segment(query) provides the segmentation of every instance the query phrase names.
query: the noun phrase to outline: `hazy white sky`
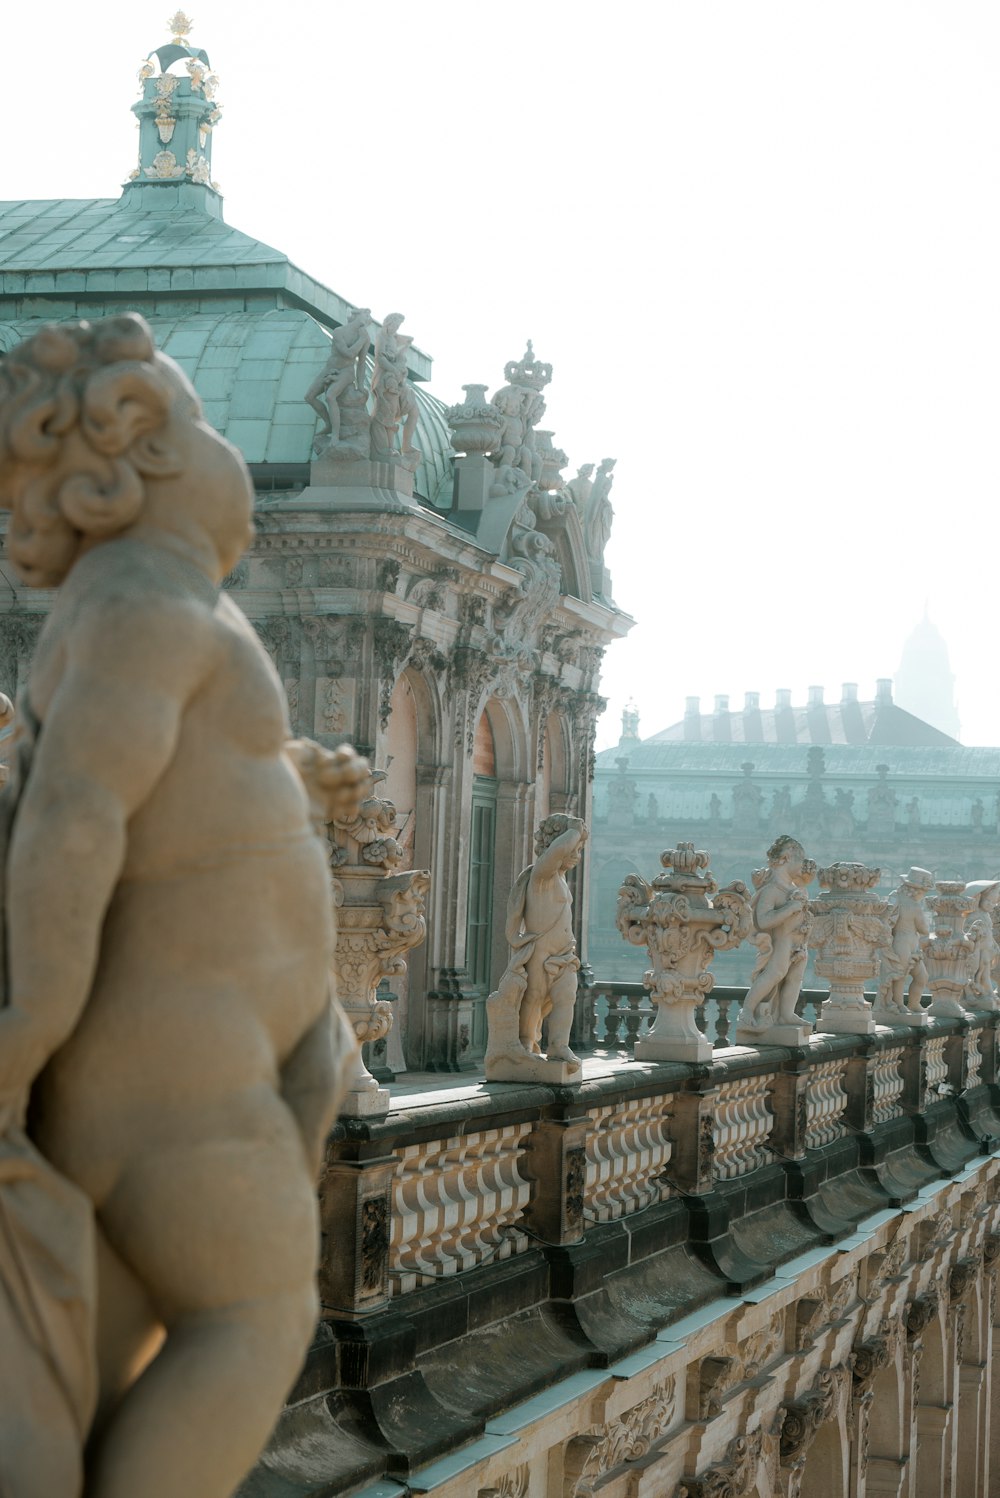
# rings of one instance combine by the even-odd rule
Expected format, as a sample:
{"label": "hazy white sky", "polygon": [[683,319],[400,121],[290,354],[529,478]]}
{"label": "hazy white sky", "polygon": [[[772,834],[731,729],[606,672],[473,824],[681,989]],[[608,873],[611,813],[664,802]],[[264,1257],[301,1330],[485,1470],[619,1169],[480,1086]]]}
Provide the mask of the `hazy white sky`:
{"label": "hazy white sky", "polygon": [[[407,329],[435,359],[433,390],[451,400],[473,379],[496,385],[529,336],[555,370],[546,417],[571,465],[618,456],[611,562],[617,600],[638,622],[607,658],[601,746],[617,740],[621,706],[633,694],[647,735],[681,717],[684,696],[759,690],[767,707],[775,689],[860,682],[863,697],[897,666],[902,642],[927,603],[952,648],[964,742],[1000,744],[995,610],[1000,288],[1000,7],[992,0],[660,0],[659,4],[508,0],[502,5],[382,0],[382,4],[192,0],[193,34],[222,78],[213,162],[229,222],[274,245],[353,302],[407,313]],[[169,5],[107,0],[98,8],[52,0],[5,14],[2,198],[114,196],[136,158],[130,111],[141,57],[166,40]]]}

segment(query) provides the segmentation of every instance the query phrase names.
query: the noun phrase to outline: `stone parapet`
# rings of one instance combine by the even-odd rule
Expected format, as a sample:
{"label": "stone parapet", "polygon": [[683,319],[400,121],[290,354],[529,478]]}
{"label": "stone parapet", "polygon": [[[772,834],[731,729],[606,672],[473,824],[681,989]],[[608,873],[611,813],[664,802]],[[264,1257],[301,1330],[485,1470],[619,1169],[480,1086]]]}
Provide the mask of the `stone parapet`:
{"label": "stone parapet", "polygon": [[[342,1119],[331,1136],[321,1194],[326,1253],[323,1324],[269,1453],[241,1491],[241,1498],[302,1494],[428,1492],[447,1498],[489,1494],[588,1494],[644,1465],[644,1493],[716,1492],[735,1473],[762,1492],[806,1493],[827,1448],[843,1454],[845,1493],[861,1493],[868,1463],[877,1484],[912,1467],[916,1439],[931,1440],[932,1410],[958,1400],[973,1368],[990,1360],[1000,1221],[1000,1094],[993,1081],[999,1017],[985,1013],[969,1020],[931,1018],[926,1028],[879,1026],[873,1035],[817,1034],[806,1047],[721,1047],[703,1064],[588,1058],[577,1087],[437,1080],[400,1098],[385,1119]],[[953,1421],[932,1432],[945,1472],[958,1460]],[[988,1443],[983,1410],[977,1415],[979,1440]]]}

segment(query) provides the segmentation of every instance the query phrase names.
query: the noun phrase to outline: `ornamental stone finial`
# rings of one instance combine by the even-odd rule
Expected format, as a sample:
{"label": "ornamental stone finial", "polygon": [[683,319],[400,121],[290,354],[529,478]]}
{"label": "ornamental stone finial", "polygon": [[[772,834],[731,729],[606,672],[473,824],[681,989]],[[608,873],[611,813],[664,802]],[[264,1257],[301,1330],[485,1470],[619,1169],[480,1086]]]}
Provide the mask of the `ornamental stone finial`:
{"label": "ornamental stone finial", "polygon": [[681,843],[661,856],[664,871],[649,884],[637,874],[628,875],[619,892],[616,923],[624,939],[633,945],[648,947],[652,966],[643,979],[657,1010],[650,1033],[636,1042],[635,1059],[701,1061],[710,1059],[714,1047],[696,1025],[695,1013],[715,983],[708,969],[716,951],[733,949],[750,931],[751,915],[747,886],[737,881],[720,891],[708,868],[710,856],[690,843]]}
{"label": "ornamental stone finial", "polygon": [[166,23],[171,35],[174,45],[187,45],[187,38],[193,27],[194,22],[179,8]]}
{"label": "ornamental stone finial", "polygon": [[965,920],[974,907],[975,896],[967,891],[966,882],[938,880],[934,885],[935,893],[928,898],[927,905],[934,915],[934,930],[922,943],[932,1001],[928,1011],[931,1015],[967,1019],[968,1012],[963,1001],[972,976],[976,947],[973,937],[965,932]]}
{"label": "ornamental stone finial", "polygon": [[816,973],[830,981],[830,994],[822,1006],[816,1029],[821,1032],[871,1034],[876,1027],[871,1004],[865,999],[864,984],[878,975],[883,954],[893,948],[889,902],[874,893],[882,871],[856,862],[838,862],[819,870],[818,877],[823,894],[808,907],[813,918],[809,944],[817,950]]}

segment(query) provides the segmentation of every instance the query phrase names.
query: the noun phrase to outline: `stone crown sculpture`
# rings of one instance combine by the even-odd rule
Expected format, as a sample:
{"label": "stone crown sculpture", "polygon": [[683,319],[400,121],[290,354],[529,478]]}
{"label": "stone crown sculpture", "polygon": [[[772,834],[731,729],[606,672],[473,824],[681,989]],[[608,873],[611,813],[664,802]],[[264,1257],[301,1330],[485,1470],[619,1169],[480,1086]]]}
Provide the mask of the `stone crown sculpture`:
{"label": "stone crown sculpture", "polygon": [[7,985],[0,1011],[0,1483],[6,1498],[72,1498],[83,1491],[82,1449],[88,1443],[87,1498],[174,1498],[179,1493],[228,1498],[263,1446],[313,1333],[318,1222],[313,1182],[340,1084],[329,976],[333,929],[327,862],[310,821],[309,795],[287,751],[287,714],[278,678],[249,624],[219,585],[250,539],[251,486],[241,456],[203,421],[197,394],[135,315],[94,323],[47,325],[0,363],[0,502],[11,510],[8,553],[28,583],[60,589],[34,658],[30,695],[20,700],[16,764],[0,801]]}

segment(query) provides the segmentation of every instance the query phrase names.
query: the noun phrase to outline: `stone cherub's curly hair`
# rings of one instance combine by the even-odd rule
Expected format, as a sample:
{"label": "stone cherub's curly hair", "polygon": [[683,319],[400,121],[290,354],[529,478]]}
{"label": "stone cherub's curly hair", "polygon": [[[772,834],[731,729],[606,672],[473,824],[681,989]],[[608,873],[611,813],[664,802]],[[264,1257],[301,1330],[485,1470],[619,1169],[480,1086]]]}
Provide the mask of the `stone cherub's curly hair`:
{"label": "stone cherub's curly hair", "polygon": [[573,823],[579,820],[564,813],[554,813],[543,820],[536,830],[534,846],[536,857],[545,852],[555,839],[565,833]]}
{"label": "stone cherub's curly hair", "polygon": [[172,392],[156,362],[156,349],[147,323],[135,313],[91,322],[48,323],[0,360],[0,506],[12,510],[7,552],[29,586],[56,586],[68,572],[84,539],[109,537],[131,525],[141,510],[145,493],[140,438],[162,427],[169,413]]}

